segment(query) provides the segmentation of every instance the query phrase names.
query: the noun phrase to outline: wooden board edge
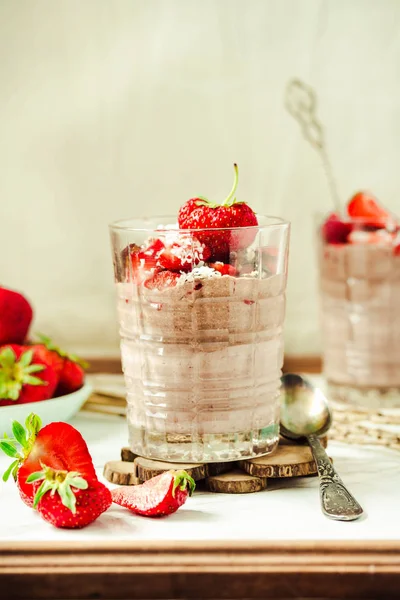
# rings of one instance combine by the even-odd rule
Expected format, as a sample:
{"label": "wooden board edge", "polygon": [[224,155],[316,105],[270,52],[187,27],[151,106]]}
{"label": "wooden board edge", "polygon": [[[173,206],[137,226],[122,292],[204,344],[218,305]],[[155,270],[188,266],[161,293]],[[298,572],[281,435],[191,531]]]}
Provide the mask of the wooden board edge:
{"label": "wooden board edge", "polygon": [[15,543],[0,543],[0,596],[11,600],[25,598],[29,588],[29,599],[55,598],[62,588],[64,599],[95,598],[199,598],[199,588],[203,599],[215,598],[217,589],[224,589],[224,598],[340,598],[397,598],[400,584],[400,542],[371,541],[351,542],[247,542],[243,541],[217,542],[121,542]]}

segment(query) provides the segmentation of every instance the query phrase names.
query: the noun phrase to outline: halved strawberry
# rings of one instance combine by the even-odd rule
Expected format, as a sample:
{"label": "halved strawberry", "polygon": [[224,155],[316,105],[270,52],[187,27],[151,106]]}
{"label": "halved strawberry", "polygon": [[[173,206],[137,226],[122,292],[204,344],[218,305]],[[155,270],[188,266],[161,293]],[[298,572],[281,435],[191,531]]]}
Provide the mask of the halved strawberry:
{"label": "halved strawberry", "polygon": [[176,286],[177,281],[180,277],[180,273],[164,270],[166,271],[157,272],[155,273],[143,283],[145,287],[150,290],[156,290],[161,291],[164,289]]}
{"label": "halved strawberry", "polygon": [[185,470],[177,471],[171,470],[163,473],[151,479],[140,485],[134,486],[125,486],[112,490],[111,494],[114,502],[119,505],[127,508],[133,512],[140,515],[150,517],[159,517],[168,515],[173,513],[186,502],[187,498],[192,495],[195,488],[195,483]]}
{"label": "halved strawberry", "polygon": [[21,497],[28,506],[32,506],[34,493],[33,486],[26,482],[31,473],[41,470],[43,464],[56,470],[77,471],[84,477],[97,479],[95,469],[85,441],[79,432],[71,424],[60,422],[54,422],[42,428],[41,419],[32,412],[25,421],[25,428],[15,420],[12,425],[13,438],[6,437],[0,441],[0,448],[14,460],[2,477],[5,482],[12,473],[18,484]]}
{"label": "halved strawberry", "polygon": [[347,210],[350,217],[360,220],[368,224],[372,224],[378,227],[386,227],[389,221],[389,223],[394,220],[391,215],[378,201],[371,193],[362,191],[355,194],[348,203]]}
{"label": "halved strawberry", "polygon": [[95,479],[83,478],[79,472],[57,470],[44,466],[42,470],[31,474],[28,478],[27,482],[32,484],[35,493],[33,507],[37,509],[42,518],[56,527],[77,529],[84,527],[96,520],[99,516],[109,508],[112,502],[111,494],[108,488],[102,483]]}

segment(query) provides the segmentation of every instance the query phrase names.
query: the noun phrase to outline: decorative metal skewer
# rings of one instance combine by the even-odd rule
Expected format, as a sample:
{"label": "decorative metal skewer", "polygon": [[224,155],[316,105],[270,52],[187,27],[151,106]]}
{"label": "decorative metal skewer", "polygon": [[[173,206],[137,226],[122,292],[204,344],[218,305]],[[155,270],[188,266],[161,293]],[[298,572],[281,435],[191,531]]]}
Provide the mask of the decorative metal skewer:
{"label": "decorative metal skewer", "polygon": [[297,79],[293,79],[288,84],[286,89],[285,104],[287,110],[299,123],[303,134],[305,138],[315,149],[319,154],[325,171],[336,212],[341,213],[341,205],[336,182],[328,153],[322,124],[318,120],[316,115],[317,99],[316,94],[312,87]]}

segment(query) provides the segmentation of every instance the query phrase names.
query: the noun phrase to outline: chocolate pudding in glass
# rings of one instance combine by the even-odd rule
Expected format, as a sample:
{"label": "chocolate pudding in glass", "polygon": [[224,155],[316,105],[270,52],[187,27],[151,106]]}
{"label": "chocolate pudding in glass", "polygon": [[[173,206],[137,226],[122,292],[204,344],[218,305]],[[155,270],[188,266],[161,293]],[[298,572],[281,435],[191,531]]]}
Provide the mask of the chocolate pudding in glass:
{"label": "chocolate pudding in glass", "polygon": [[398,220],[381,206],[370,194],[360,192],[353,197],[347,207],[345,216],[330,215],[319,229],[319,261],[324,370],[331,398],[371,409],[400,407],[400,240]]}

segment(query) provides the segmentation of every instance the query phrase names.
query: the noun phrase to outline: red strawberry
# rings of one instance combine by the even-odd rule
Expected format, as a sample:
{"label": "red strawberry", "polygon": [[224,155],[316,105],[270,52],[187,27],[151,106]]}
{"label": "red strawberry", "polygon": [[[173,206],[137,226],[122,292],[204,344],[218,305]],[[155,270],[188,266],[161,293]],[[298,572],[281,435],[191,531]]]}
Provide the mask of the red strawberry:
{"label": "red strawberry", "polygon": [[[37,509],[42,518],[58,528],[81,528],[90,524],[109,508],[112,502],[111,493],[105,485],[95,479],[84,479],[79,472],[58,471],[45,466],[42,470],[31,474],[26,482],[31,483],[35,492],[33,507]],[[34,482],[42,481],[40,486]]]}
{"label": "red strawberry", "polygon": [[367,192],[359,192],[353,196],[349,202],[347,208],[348,214],[353,218],[359,219],[366,223],[372,224],[378,227],[386,227],[393,219],[389,212],[381,206],[375,197],[371,194]]}
{"label": "red strawberry", "polygon": [[[42,463],[56,470],[78,471],[84,477],[96,480],[96,473],[86,444],[80,433],[72,426],[66,423],[54,422],[42,428],[40,418],[32,413],[25,421],[26,430],[18,421],[13,421],[12,430],[14,439],[5,438],[0,443],[0,448],[14,460],[2,477],[5,482],[12,473],[17,482],[21,497],[28,506],[32,506],[34,491],[31,485],[26,482],[28,476],[32,473],[41,469]],[[17,444],[21,446],[18,451]]]}
{"label": "red strawberry", "polygon": [[164,247],[160,253],[156,264],[163,269],[174,271],[191,271],[193,267],[197,267],[207,261],[211,254],[209,249],[194,238],[181,237],[177,241]]}
{"label": "red strawberry", "polygon": [[177,471],[171,470],[163,473],[151,479],[140,485],[134,486],[125,486],[112,490],[111,494],[113,502],[119,505],[127,508],[137,514],[149,517],[160,517],[174,513],[180,506],[184,504],[189,496],[191,496],[195,488],[195,483],[185,470]]}
{"label": "red strawberry", "polygon": [[223,263],[223,262],[218,261],[214,263],[209,263],[209,267],[210,267],[221,273],[223,275],[227,275],[236,276],[237,274],[237,269],[233,266],[232,265]]}
{"label": "red strawberry", "polygon": [[17,343],[22,344],[26,338],[32,320],[33,314],[32,308],[27,299],[19,293],[2,287],[0,287],[0,345],[11,343]]}
{"label": "red strawberry", "polygon": [[166,288],[175,287],[180,276],[180,274],[175,272],[169,271],[165,271],[157,272],[152,276],[144,282],[144,286],[148,289],[152,290],[157,289],[155,290],[161,291]]}
{"label": "red strawberry", "polygon": [[221,204],[213,204],[203,197],[194,198],[185,203],[178,212],[178,222],[181,229],[194,230],[216,228],[226,229],[223,231],[216,231],[208,232],[200,231],[195,234],[197,238],[210,249],[212,260],[228,262],[230,251],[236,251],[248,247],[254,240],[257,233],[255,229],[249,229],[239,232],[234,230],[230,231],[229,228],[253,227],[258,225],[258,220],[253,210],[245,202],[238,202],[234,196],[238,182],[238,169],[235,163],[235,178],[232,190],[226,200]]}
{"label": "red strawberry", "polygon": [[79,389],[83,386],[85,378],[85,373],[84,369],[88,367],[87,363],[74,354],[66,352],[54,344],[49,337],[42,335],[38,335],[42,344],[31,346],[34,348],[38,348],[43,360],[47,360],[55,369],[58,375],[57,395],[59,396],[71,393]]}
{"label": "red strawberry", "polygon": [[332,244],[346,244],[348,237],[352,230],[352,223],[342,221],[338,215],[333,212],[325,221],[322,227],[322,235],[325,242]]}
{"label": "red strawberry", "polygon": [[[123,250],[121,255],[124,268],[125,281],[126,279],[128,281],[132,279],[138,283],[139,283],[153,270],[157,268],[156,264],[160,253],[164,247],[164,243],[159,239],[154,239],[150,245],[144,248],[135,244],[131,244]],[[119,271],[117,274],[117,280],[121,279]]]}
{"label": "red strawberry", "polygon": [[64,360],[57,391],[58,395],[65,395],[73,392],[79,389],[84,385],[85,375],[85,371],[81,365],[67,358]]}
{"label": "red strawberry", "polygon": [[57,374],[51,366],[43,361],[42,357],[36,354],[35,349],[24,346],[13,345],[0,347],[0,406],[29,403],[48,399],[52,397],[56,388],[58,380]]}

